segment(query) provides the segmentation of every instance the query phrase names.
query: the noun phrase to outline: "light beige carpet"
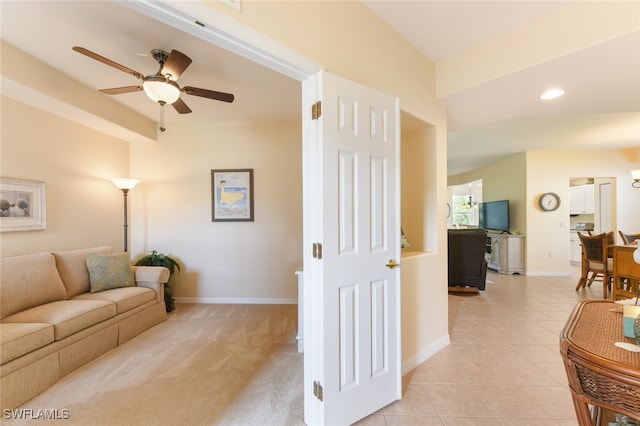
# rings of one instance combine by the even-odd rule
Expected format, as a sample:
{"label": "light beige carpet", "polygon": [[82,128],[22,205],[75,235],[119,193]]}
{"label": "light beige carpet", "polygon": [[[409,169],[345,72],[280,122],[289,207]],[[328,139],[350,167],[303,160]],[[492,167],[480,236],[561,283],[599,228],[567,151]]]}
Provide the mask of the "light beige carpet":
{"label": "light beige carpet", "polygon": [[20,407],[26,409],[68,410],[69,419],[19,421],[2,419],[2,424],[130,425],[303,425],[303,354],[297,352],[297,305],[220,305],[178,304],[167,321],[149,330],[71,374],[43,393]]}

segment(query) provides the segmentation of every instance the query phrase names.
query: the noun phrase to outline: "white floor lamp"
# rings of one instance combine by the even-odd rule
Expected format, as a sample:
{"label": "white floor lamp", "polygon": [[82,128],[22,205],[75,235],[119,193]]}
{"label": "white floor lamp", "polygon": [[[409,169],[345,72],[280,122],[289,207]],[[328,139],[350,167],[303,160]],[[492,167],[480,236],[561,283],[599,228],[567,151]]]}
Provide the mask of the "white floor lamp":
{"label": "white floor lamp", "polygon": [[119,189],[123,192],[124,204],[124,252],[128,252],[128,224],[127,201],[127,197],[129,190],[133,189],[141,180],[126,178],[111,178],[112,181],[116,186]]}

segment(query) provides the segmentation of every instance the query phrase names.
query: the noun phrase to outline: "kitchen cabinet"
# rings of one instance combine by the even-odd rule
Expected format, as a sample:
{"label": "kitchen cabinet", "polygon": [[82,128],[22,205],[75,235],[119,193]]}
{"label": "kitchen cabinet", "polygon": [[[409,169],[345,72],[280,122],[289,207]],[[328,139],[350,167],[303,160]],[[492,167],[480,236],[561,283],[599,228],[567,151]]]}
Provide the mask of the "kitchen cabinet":
{"label": "kitchen cabinet", "polygon": [[524,235],[518,235],[500,234],[487,232],[487,240],[486,257],[488,264],[488,268],[496,271],[500,273],[509,275],[514,274],[524,274]]}
{"label": "kitchen cabinet", "polygon": [[581,265],[581,243],[577,231],[570,231],[570,244],[571,252],[570,263],[577,266]]}
{"label": "kitchen cabinet", "polygon": [[576,186],[570,188],[570,214],[593,214],[595,210],[595,198],[594,185],[592,184]]}

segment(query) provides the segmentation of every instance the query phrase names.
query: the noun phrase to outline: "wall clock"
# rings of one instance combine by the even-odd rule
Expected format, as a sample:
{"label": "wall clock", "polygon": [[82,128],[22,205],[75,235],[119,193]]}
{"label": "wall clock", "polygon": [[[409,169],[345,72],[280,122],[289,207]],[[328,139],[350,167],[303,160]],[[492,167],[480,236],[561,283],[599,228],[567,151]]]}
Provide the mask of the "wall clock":
{"label": "wall clock", "polygon": [[544,211],[553,211],[557,210],[560,206],[561,201],[559,195],[555,193],[549,192],[550,193],[545,193],[541,195],[539,202],[540,207]]}

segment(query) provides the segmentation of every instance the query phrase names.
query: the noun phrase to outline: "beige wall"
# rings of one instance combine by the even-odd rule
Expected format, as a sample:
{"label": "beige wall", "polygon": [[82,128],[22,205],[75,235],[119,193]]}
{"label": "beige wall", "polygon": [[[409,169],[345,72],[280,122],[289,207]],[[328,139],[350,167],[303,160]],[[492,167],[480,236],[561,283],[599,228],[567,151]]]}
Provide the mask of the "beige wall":
{"label": "beige wall", "polygon": [[[131,254],[133,261],[153,249],[174,256],[183,264],[183,272],[176,276],[176,296],[189,300],[216,301],[264,301],[295,302],[297,298],[295,270],[302,262],[302,222],[301,131],[299,121],[211,123],[187,126],[174,125],[155,143],[128,143],[2,96],[1,137],[1,176],[46,181],[47,230],[0,233],[1,256],[103,245],[113,246],[116,251],[123,250],[123,195],[108,178],[131,175],[143,181],[129,193]],[[255,221],[248,223],[212,223],[211,218],[211,189],[210,170],[219,168],[254,168]],[[225,278],[220,275],[222,267],[229,273]]]}
{"label": "beige wall", "polygon": [[401,138],[401,173],[402,201],[401,210],[402,218],[401,222],[404,231],[411,245],[406,251],[434,251],[438,249],[432,245],[436,240],[428,226],[430,216],[435,216],[430,209],[430,205],[435,204],[436,184],[435,169],[425,166],[425,160],[434,157],[435,142],[429,134],[433,128],[427,126],[426,128],[402,133]]}
{"label": "beige wall", "polygon": [[403,372],[407,371],[434,353],[449,342],[448,323],[441,319],[448,317],[447,290],[447,274],[446,251],[441,251],[440,231],[445,225],[445,217],[438,201],[439,192],[438,183],[444,180],[445,169],[431,166],[435,160],[438,164],[446,164],[446,145],[438,143],[437,128],[425,125],[420,128],[403,131],[401,148],[402,160],[402,225],[411,246],[402,250],[402,316]]}
{"label": "beige wall", "polygon": [[89,128],[100,129],[106,133],[123,140],[154,140],[156,133],[156,123],[123,105],[112,98],[102,95],[92,88],[80,84],[66,75],[1,40],[2,69],[3,85],[2,90],[4,94],[29,104],[45,108]]}
{"label": "beige wall", "polygon": [[[525,234],[525,266],[528,275],[566,275],[570,274],[569,211],[569,179],[577,177],[613,178],[616,207],[613,221],[616,228],[628,232],[640,232],[640,189],[631,188],[632,179],[629,170],[640,167],[640,148],[625,150],[591,151],[532,151],[511,156],[482,168],[449,178],[449,183],[453,185],[476,179],[483,179],[483,197],[486,202],[495,199],[509,199],[514,206],[510,214],[512,232],[516,229]],[[539,197],[546,192],[556,192],[561,198],[561,208],[552,212],[544,212],[538,207]]]}
{"label": "beige wall", "polygon": [[[619,229],[635,232],[640,232],[640,189],[631,188],[632,179],[629,172],[637,163],[632,154],[635,150],[613,150],[609,151],[591,151],[529,152],[527,159],[527,197],[528,201],[527,232],[527,269],[533,274],[566,274],[569,270],[569,179],[574,177],[613,178],[616,207],[614,222]],[[554,212],[543,212],[537,206],[539,195],[545,192],[555,192],[560,195],[562,202],[560,209]]]}
{"label": "beige wall", "polygon": [[[184,271],[175,276],[175,296],[180,300],[212,302],[272,301],[297,302],[297,288],[295,270],[302,264],[302,200],[301,123],[297,121],[277,121],[273,122],[244,122],[172,124],[156,143],[136,143],[131,146],[132,171],[143,182],[131,192],[133,235],[132,255],[136,257],[153,250],[174,256],[184,265]],[[211,169],[254,168],[254,222],[212,222],[211,195]],[[220,272],[226,270],[226,277]]]}
{"label": "beige wall", "polygon": [[517,231],[523,233],[526,227],[527,211],[526,189],[527,165],[525,152],[511,155],[488,165],[457,176],[449,177],[449,185],[457,185],[476,180],[482,179],[482,201],[485,202],[509,199],[510,232]]}
{"label": "beige wall", "polygon": [[435,65],[389,27],[371,10],[357,1],[248,1],[242,3],[242,13],[237,12],[218,2],[206,2],[206,6],[233,19],[298,52],[321,65],[330,72],[399,97],[402,109],[431,124],[444,126],[446,122],[446,111],[435,99]]}
{"label": "beige wall", "polygon": [[117,251],[123,249],[123,195],[108,178],[129,175],[129,147],[128,143],[5,97],[1,97],[1,127],[0,175],[4,177],[42,181],[46,183],[47,230],[12,232],[0,233],[0,256],[103,245],[113,246]]}

